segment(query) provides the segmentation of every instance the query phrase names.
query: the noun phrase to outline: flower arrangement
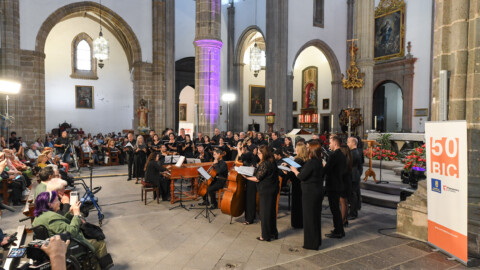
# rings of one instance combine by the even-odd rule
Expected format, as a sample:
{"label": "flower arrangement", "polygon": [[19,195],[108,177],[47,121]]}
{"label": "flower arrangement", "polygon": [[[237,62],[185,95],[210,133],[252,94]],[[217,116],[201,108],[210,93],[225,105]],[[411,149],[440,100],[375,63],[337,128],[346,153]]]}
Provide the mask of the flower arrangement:
{"label": "flower arrangement", "polygon": [[421,145],[423,146],[417,147],[405,157],[406,158],[401,161],[406,165],[404,165],[404,169],[406,172],[410,171],[413,167],[417,167],[425,169],[426,167],[426,159],[425,148],[425,144]]}
{"label": "flower arrangement", "polygon": [[[379,147],[374,147],[372,150],[372,160],[377,160],[392,161],[397,160],[397,153],[391,150],[382,149]],[[364,150],[364,153],[367,158],[370,158],[369,152],[368,148],[367,150]]]}

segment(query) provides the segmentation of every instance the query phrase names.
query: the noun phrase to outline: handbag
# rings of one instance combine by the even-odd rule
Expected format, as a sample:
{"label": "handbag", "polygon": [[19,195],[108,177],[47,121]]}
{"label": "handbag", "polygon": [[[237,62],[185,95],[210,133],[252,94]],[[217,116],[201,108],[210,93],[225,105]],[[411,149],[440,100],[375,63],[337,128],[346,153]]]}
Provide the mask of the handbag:
{"label": "handbag", "polygon": [[105,236],[102,229],[100,227],[90,223],[87,222],[83,224],[82,223],[81,228],[80,228],[85,238],[88,239],[104,240],[105,238]]}

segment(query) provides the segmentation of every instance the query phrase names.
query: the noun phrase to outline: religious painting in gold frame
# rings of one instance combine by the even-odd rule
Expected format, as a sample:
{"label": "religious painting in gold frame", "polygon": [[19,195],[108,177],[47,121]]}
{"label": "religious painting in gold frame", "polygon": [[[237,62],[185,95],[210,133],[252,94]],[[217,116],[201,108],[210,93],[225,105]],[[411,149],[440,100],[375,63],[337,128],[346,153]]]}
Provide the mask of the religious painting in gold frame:
{"label": "religious painting in gold frame", "polygon": [[253,115],[264,116],[265,114],[265,86],[257,85],[249,85],[249,115]]}
{"label": "religious painting in gold frame", "polygon": [[404,56],[405,46],[405,3],[401,0],[382,0],[379,4],[375,11],[374,31],[374,60],[376,61],[389,59]]}
{"label": "religious painting in gold frame", "polygon": [[75,88],[75,100],[76,108],[85,109],[93,109],[94,107],[94,91],[93,86],[86,86],[76,85]]}
{"label": "religious painting in gold frame", "polygon": [[316,109],[317,105],[318,81],[318,68],[314,66],[310,66],[305,68],[302,72],[302,109]]}
{"label": "religious painting in gold frame", "polygon": [[179,121],[187,121],[187,104],[181,103],[179,105]]}

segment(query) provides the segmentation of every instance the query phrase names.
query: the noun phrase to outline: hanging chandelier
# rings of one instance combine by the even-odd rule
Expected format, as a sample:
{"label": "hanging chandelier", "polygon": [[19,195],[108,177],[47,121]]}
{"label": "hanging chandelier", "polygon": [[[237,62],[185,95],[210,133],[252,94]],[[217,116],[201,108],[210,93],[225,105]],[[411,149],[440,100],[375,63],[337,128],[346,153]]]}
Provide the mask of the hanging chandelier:
{"label": "hanging chandelier", "polygon": [[99,37],[94,40],[93,43],[93,52],[94,58],[95,58],[99,61],[98,66],[102,69],[104,65],[103,60],[105,60],[109,58],[109,46],[108,42],[103,36],[101,23],[102,19],[102,7],[101,0],[100,1],[100,28]]}
{"label": "hanging chandelier", "polygon": [[256,42],[255,42],[253,47],[250,50],[250,70],[254,72],[254,77],[257,77],[261,69],[262,52],[258,46]]}

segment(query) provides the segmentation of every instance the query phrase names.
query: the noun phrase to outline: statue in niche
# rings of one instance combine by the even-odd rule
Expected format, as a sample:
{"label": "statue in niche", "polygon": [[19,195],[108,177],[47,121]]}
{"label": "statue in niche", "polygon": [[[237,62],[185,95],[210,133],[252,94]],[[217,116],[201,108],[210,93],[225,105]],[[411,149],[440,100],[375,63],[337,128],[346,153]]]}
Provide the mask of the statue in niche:
{"label": "statue in niche", "polygon": [[140,107],[137,110],[138,117],[139,121],[139,128],[144,128],[148,127],[148,113],[151,111],[146,107],[146,103],[148,103],[143,99],[141,99],[139,103],[140,103]]}

